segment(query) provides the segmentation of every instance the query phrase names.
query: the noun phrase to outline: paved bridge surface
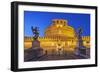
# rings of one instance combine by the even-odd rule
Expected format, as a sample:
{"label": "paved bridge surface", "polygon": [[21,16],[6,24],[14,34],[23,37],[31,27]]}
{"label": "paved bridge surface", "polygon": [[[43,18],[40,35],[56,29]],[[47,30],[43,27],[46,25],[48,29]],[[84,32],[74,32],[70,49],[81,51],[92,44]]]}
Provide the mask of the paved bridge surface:
{"label": "paved bridge surface", "polygon": [[74,59],[72,60],[79,59],[86,59],[84,57],[75,55],[76,54],[68,54],[66,55],[44,55],[40,57],[36,58],[32,58],[29,60],[27,61],[42,61],[55,60],[70,60]]}

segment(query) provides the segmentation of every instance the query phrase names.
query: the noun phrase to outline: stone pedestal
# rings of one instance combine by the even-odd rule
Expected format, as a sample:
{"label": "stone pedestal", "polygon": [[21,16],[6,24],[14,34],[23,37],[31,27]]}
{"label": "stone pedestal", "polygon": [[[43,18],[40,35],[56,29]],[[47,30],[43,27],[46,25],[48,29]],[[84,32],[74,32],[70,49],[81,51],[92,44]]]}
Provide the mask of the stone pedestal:
{"label": "stone pedestal", "polygon": [[43,55],[43,50],[40,46],[40,41],[36,40],[35,39],[32,43],[32,48],[36,56],[38,57]]}
{"label": "stone pedestal", "polygon": [[32,49],[36,49],[36,48],[40,47],[40,41],[36,40],[32,41]]}
{"label": "stone pedestal", "polygon": [[77,55],[81,56],[85,58],[90,58],[90,49],[88,48],[86,48],[83,46],[79,47],[77,47],[75,53]]}
{"label": "stone pedestal", "polygon": [[24,61],[37,61],[40,57],[44,55],[43,50],[40,46],[40,42],[38,40],[34,40],[32,43],[32,47],[29,49],[25,51],[25,54]]}

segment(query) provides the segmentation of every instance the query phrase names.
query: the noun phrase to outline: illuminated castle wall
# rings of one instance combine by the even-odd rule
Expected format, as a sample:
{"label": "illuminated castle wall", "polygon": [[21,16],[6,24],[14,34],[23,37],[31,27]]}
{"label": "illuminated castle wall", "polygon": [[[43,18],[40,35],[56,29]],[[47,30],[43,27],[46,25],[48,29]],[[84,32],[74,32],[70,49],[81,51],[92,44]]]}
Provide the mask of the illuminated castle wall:
{"label": "illuminated castle wall", "polygon": [[[77,46],[77,41],[78,41],[73,27],[69,26],[66,20],[58,19],[54,19],[53,21],[52,19],[52,24],[46,28],[44,33],[44,37],[39,37],[38,39],[40,42],[40,46],[45,50],[43,51],[48,51],[49,53],[53,51],[60,51],[58,50],[62,51],[66,51],[73,52],[74,51],[76,46]],[[24,45],[25,49],[29,49],[28,48],[32,47],[32,39],[33,41],[32,37],[25,37],[24,41]],[[90,36],[82,36],[83,44],[85,47],[90,48]]]}

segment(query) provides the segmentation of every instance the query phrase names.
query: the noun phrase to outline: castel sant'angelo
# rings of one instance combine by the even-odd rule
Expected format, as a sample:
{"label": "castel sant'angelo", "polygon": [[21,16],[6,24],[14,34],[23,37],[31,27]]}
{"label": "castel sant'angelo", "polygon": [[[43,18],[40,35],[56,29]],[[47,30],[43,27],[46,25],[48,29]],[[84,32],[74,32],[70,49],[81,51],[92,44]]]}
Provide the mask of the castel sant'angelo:
{"label": "castel sant'angelo", "polygon": [[[38,39],[40,42],[40,46],[44,49],[42,50],[49,52],[47,53],[51,53],[53,51],[59,51],[59,50],[63,52],[63,51],[70,52],[74,52],[77,45],[77,40],[78,42],[77,36],[73,27],[70,26],[66,20],[60,19],[53,19],[52,22],[52,24],[46,28],[44,33],[44,37],[39,37]],[[30,49],[28,48],[32,47],[32,39],[33,41],[32,37],[25,36],[24,39],[24,48],[26,49]],[[86,48],[90,48],[90,36],[82,36],[82,42],[83,44]]]}

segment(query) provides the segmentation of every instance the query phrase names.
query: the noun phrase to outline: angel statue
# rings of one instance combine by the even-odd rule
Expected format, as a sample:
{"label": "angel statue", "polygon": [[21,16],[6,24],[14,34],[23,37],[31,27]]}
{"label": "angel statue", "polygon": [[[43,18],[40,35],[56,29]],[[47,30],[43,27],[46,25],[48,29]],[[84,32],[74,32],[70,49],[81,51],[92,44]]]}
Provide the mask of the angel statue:
{"label": "angel statue", "polygon": [[34,40],[37,40],[39,36],[38,27],[33,28],[33,27],[32,25],[31,29],[33,33],[33,36]]}

